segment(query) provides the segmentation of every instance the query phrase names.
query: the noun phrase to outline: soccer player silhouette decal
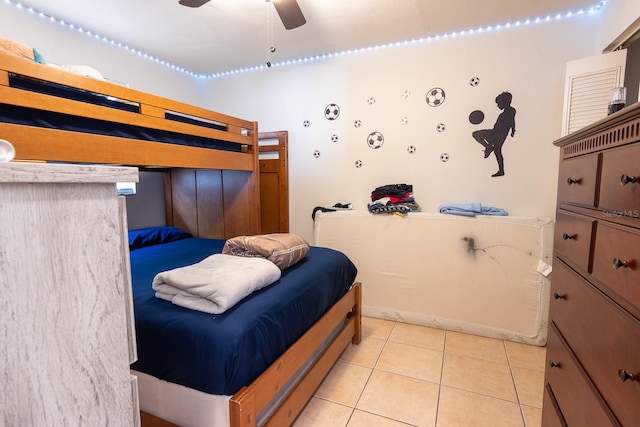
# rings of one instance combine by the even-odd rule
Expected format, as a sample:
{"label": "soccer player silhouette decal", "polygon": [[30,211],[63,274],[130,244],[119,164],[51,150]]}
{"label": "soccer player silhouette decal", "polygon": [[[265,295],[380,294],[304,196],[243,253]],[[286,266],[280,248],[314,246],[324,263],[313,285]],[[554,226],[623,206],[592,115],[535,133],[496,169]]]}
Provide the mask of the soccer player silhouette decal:
{"label": "soccer player silhouette decal", "polygon": [[[472,135],[475,140],[484,147],[484,158],[486,159],[493,153],[498,164],[498,171],[491,176],[494,177],[505,176],[504,161],[502,152],[502,148],[509,134],[514,138],[515,132],[515,120],[516,110],[511,106],[512,98],[512,94],[508,92],[503,92],[494,99],[498,107],[502,112],[498,116],[492,129],[486,129],[474,131]],[[470,121],[474,124],[478,124],[482,120],[478,115],[483,113],[475,110],[470,117]]]}

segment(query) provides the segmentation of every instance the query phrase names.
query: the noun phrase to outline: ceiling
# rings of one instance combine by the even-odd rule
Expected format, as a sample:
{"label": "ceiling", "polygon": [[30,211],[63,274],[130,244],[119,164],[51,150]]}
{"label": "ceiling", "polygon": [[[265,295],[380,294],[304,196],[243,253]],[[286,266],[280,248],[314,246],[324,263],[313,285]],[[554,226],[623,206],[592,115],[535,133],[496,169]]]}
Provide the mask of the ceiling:
{"label": "ceiling", "polygon": [[599,4],[599,0],[297,0],[308,22],[304,26],[291,30],[285,30],[273,6],[264,0],[213,0],[199,8],[190,8],[179,5],[177,0],[20,0],[21,4],[126,45],[197,74],[211,74],[283,61],[402,41],[516,21],[588,9]]}

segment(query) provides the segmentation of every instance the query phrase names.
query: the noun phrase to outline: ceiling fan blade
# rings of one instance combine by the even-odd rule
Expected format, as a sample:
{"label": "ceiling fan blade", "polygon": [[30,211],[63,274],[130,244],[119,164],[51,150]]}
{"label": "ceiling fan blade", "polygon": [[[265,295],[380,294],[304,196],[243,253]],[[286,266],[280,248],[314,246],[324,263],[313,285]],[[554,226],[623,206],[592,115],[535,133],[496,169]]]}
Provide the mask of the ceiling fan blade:
{"label": "ceiling fan blade", "polygon": [[288,30],[296,28],[305,24],[306,20],[296,0],[271,0],[286,30]]}
{"label": "ceiling fan blade", "polygon": [[179,4],[185,6],[195,8],[199,7],[211,0],[179,0]]}

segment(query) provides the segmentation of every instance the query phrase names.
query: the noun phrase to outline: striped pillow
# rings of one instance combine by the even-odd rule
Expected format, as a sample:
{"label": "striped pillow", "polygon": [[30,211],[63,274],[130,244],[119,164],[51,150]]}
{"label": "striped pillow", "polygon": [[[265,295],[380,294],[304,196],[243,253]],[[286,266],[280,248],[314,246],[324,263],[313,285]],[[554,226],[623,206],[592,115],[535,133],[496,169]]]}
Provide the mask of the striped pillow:
{"label": "striped pillow", "polygon": [[239,256],[254,257],[262,257],[274,262],[282,271],[298,262],[306,256],[309,250],[309,245],[303,238],[297,235],[289,233],[275,233],[270,234],[247,236],[238,236],[227,240],[221,253]]}

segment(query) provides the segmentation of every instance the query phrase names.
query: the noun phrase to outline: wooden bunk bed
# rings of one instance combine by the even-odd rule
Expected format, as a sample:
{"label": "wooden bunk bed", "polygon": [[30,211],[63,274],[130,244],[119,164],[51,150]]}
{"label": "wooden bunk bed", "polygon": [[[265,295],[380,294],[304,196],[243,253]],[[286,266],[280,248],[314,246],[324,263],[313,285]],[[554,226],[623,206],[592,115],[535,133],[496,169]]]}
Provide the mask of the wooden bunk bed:
{"label": "wooden bunk bed", "polygon": [[[196,237],[227,239],[234,236],[260,233],[260,187],[258,130],[256,123],[141,92],[119,85],[70,73],[0,52],[0,138],[10,141],[16,149],[16,160],[121,165],[163,169],[165,177],[167,224],[182,228]],[[355,283],[346,294],[254,381],[241,389],[229,401],[230,426],[256,426],[258,414],[275,401],[285,385],[297,378],[290,392],[278,398],[278,404],[264,424],[281,426],[291,424],[349,342],[359,343],[361,338],[360,313],[361,287]],[[164,421],[143,413],[142,423],[164,425]],[[195,140],[201,145],[212,143],[214,148],[186,145]],[[43,119],[32,124],[29,120],[42,115]],[[132,134],[120,134],[120,129],[128,129]],[[66,128],[68,122],[74,123],[74,127]],[[175,136],[182,141],[172,142]]]}

